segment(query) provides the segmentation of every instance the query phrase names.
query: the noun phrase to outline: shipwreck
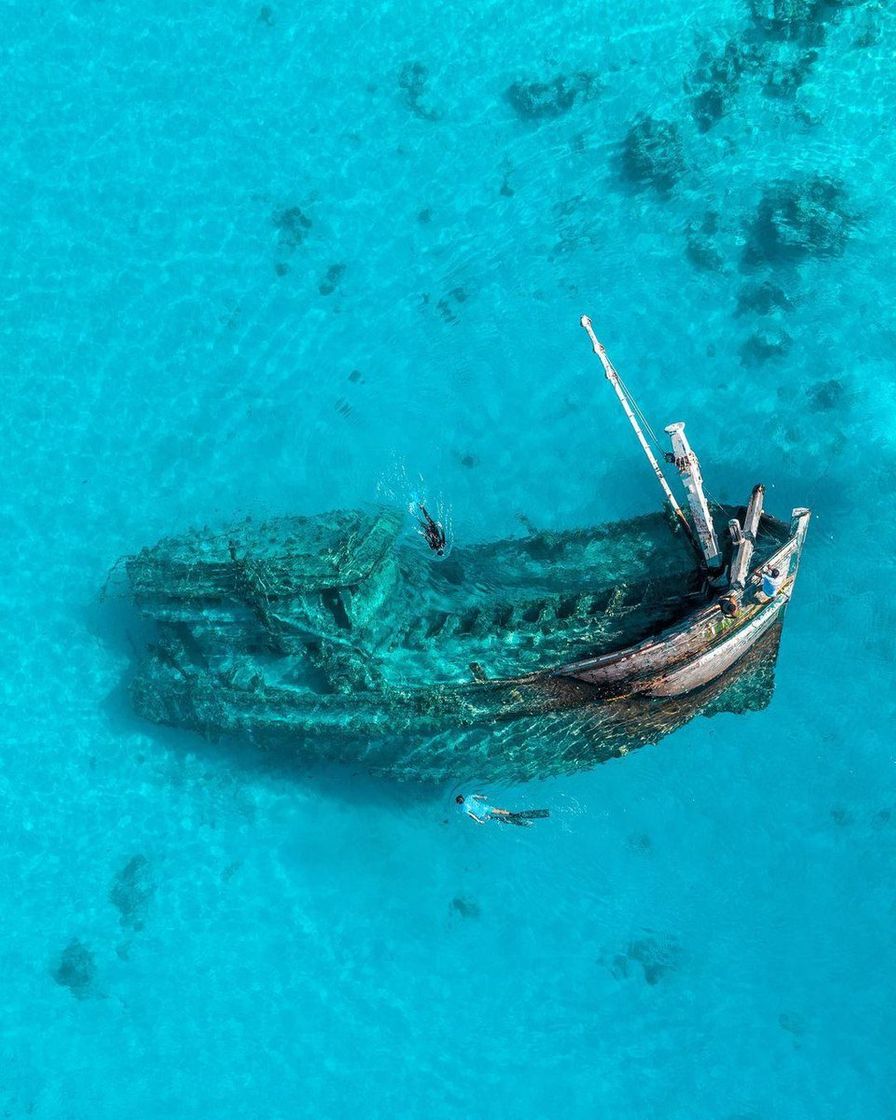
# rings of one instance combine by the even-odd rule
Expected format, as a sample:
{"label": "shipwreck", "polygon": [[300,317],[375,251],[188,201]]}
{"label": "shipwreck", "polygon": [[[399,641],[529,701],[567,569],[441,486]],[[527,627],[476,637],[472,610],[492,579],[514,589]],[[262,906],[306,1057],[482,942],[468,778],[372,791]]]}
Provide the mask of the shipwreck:
{"label": "shipwreck", "polygon": [[[166,539],[124,560],[131,595],[155,631],[130,685],[135,709],[149,720],[192,729],[210,737],[236,736],[266,747],[286,747],[308,758],[350,760],[373,772],[424,780],[521,780],[595,764],[657,740],[697,715],[762,707],[770,696],[783,615],[793,592],[810,513],[799,507],[783,522],[763,510],[764,487],[755,485],[745,507],[721,506],[707,499],[698,462],[680,422],[667,428],[672,450],[654,452],[655,439],[585,316],[582,324],[662,489],[666,508],[615,524],[558,532],[532,530],[519,539],[456,546],[438,560],[408,528],[404,510],[373,509],[243,522],[222,531],[201,530]],[[687,513],[675,496],[663,468],[679,476],[686,498]]]}

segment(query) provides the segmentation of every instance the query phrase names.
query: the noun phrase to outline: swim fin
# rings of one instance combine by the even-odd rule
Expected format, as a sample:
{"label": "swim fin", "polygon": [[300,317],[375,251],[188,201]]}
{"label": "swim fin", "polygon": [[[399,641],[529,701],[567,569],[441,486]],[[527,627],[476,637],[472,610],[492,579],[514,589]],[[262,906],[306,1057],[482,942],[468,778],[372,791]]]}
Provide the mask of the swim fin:
{"label": "swim fin", "polygon": [[505,819],[510,823],[528,826],[533,819],[549,818],[549,810],[545,809],[533,809],[508,814]]}

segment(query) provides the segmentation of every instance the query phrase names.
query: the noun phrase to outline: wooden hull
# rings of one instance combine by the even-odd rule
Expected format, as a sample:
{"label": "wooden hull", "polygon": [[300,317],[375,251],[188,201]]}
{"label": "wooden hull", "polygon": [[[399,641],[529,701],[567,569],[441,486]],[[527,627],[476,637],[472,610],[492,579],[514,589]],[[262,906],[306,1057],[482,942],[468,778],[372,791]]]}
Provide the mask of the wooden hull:
{"label": "wooden hull", "polygon": [[[559,670],[558,675],[629,694],[663,697],[681,696],[708,684],[734,665],[783,615],[792,595],[810,515],[809,510],[797,509],[793,515],[789,539],[772,557],[751,572],[742,605],[734,617],[724,613],[721,595],[690,617],[646,640],[603,656],[572,663]],[[762,572],[773,565],[786,572],[786,577],[775,595],[768,599],[762,592]]]}
{"label": "wooden hull", "polygon": [[[134,597],[157,632],[130,685],[137,712],[156,722],[195,729],[208,737],[231,736],[325,760],[355,760],[371,771],[426,780],[453,778],[523,780],[594,764],[655,741],[698,714],[752,709],[767,703],[781,620],[793,588],[809,512],[801,512],[791,525],[766,517],[739,613],[732,619],[701,587],[689,550],[657,514],[587,531],[547,533],[455,551],[449,562],[434,565],[415,541],[398,540],[399,520],[344,513],[325,520],[283,519],[273,524],[167,540],[127,562]],[[761,569],[771,563],[788,568],[778,594],[767,600],[760,594]]]}

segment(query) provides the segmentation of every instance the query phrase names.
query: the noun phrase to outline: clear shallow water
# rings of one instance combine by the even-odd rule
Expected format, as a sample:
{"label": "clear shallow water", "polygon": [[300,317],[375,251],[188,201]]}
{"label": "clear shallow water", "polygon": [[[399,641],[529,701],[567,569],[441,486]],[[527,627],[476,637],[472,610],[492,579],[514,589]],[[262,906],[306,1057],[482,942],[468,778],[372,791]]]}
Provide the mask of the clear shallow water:
{"label": "clear shallow water", "polygon": [[[79,3],[7,10],[0,152],[5,666],[0,764],[3,1011],[0,1099],[8,1117],[449,1115],[486,1099],[493,1114],[842,1118],[891,1114],[895,798],[893,764],[892,476],[896,467],[890,107],[894,17],[870,2],[829,22],[825,41],[794,97],[767,97],[761,75],[743,75],[723,120],[700,133],[681,83],[706,45],[715,53],[750,24],[745,4],[536,5],[300,7],[237,7]],[[120,690],[129,655],[124,621],[95,602],[112,561],[167,531],[244,512],[311,511],[363,501],[419,475],[448,506],[458,537],[513,532],[519,514],[560,527],[653,509],[654,487],[576,323],[587,312],[654,424],[685,417],[714,495],[740,501],[763,478],[773,512],[810,504],[816,512],[768,711],[693,723],[660,745],[576,778],[498,792],[506,802],[550,805],[553,819],[531,830],[478,829],[449,813],[452,791],[390,786],[349,770],[309,771],[138,723]],[[744,268],[743,247],[768,184],[811,172],[844,181],[853,221],[843,254]],[[679,124],[683,172],[669,195],[624,181],[619,146],[640,111]],[[509,84],[600,71],[604,92],[554,119],[522,122],[502,94]],[[92,953],[92,976],[77,995],[53,976],[72,941]],[[746,285],[768,278],[787,294],[792,310],[739,309]],[[416,110],[399,76],[414,61],[429,69]],[[686,248],[715,212],[709,267]],[[761,360],[757,332],[786,351]],[[788,63],[812,47],[772,47]]]}

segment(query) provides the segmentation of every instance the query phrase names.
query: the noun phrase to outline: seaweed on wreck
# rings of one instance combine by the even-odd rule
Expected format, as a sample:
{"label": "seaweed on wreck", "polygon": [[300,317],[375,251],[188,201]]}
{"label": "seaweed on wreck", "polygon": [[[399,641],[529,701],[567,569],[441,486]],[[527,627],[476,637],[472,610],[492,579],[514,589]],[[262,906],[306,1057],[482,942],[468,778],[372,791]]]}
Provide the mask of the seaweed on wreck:
{"label": "seaweed on wreck", "polygon": [[[154,629],[130,688],[137,713],[155,722],[190,728],[211,739],[231,735],[255,745],[328,762],[361,760],[366,770],[404,780],[522,780],[589,767],[657,741],[697,715],[758,710],[769,703],[781,626],[778,621],[723,675],[676,698],[604,693],[597,685],[549,672],[579,647],[599,655],[684,618],[701,592],[691,552],[657,513],[587,530],[552,532],[531,529],[526,537],[455,548],[446,560],[434,565],[407,534],[401,508],[245,521],[221,531],[206,528],[166,539],[127,559],[126,570],[135,604]],[[148,868],[139,860],[119,873],[119,912],[138,920],[149,894],[141,885]],[[780,547],[786,528],[770,519],[758,542],[761,557]],[[720,516],[744,516],[744,510],[726,506]]]}
{"label": "seaweed on wreck", "polygon": [[559,117],[570,111],[577,102],[591,100],[600,92],[602,87],[596,75],[586,71],[580,71],[570,76],[559,74],[547,82],[537,81],[516,81],[505,90],[505,97],[519,117],[524,120],[538,122]]}
{"label": "seaweed on wreck", "polygon": [[623,142],[621,160],[623,174],[629,181],[639,185],[651,187],[660,193],[668,193],[686,172],[679,126],[674,122],[642,114],[630,126]]}
{"label": "seaweed on wreck", "polygon": [[824,175],[815,174],[799,178],[774,182],[767,187],[760,200],[744,253],[744,262],[749,265],[764,263],[772,264],[809,257],[834,257],[843,254],[856,218],[849,205],[847,192],[843,182]]}

